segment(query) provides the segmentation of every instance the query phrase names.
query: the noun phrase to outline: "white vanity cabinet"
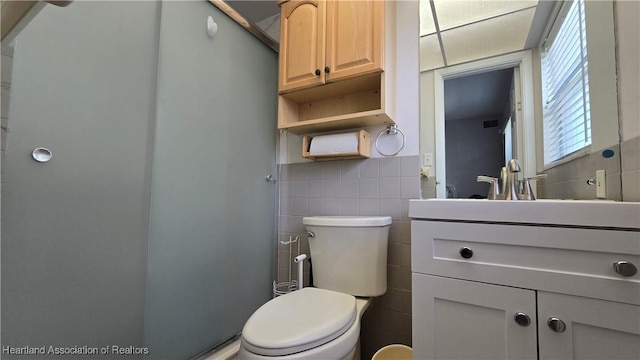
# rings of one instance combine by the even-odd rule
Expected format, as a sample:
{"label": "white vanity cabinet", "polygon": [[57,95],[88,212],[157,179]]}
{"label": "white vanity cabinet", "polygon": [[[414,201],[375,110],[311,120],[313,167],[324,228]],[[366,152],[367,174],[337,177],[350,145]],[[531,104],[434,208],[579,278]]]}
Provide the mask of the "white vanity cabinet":
{"label": "white vanity cabinet", "polygon": [[[413,359],[537,359],[537,353],[535,316],[536,310],[536,291],[414,273],[412,277],[413,315]],[[521,314],[524,320],[529,319],[529,326],[518,325],[514,320],[514,314]]]}
{"label": "white vanity cabinet", "polygon": [[[628,304],[596,299],[538,291],[537,295],[538,315],[538,328],[540,359],[640,359],[640,307],[636,304]],[[565,330],[561,332],[547,324],[548,319],[557,319],[565,325]]]}
{"label": "white vanity cabinet", "polygon": [[[591,226],[557,218],[555,224],[536,222],[535,211],[528,215],[521,204],[512,217],[506,209],[503,221],[487,218],[487,212],[479,212],[478,218],[469,213],[463,218],[456,218],[456,212],[437,202],[422,203],[429,200],[412,200],[410,207],[412,222],[412,263],[413,355],[418,359],[640,359],[640,273],[624,277],[625,269],[614,270],[614,263],[628,262],[640,268],[640,220],[628,225],[593,221]],[[640,204],[626,209],[640,212]],[[525,223],[517,217],[533,220]],[[498,218],[500,214],[492,213],[491,217]]]}

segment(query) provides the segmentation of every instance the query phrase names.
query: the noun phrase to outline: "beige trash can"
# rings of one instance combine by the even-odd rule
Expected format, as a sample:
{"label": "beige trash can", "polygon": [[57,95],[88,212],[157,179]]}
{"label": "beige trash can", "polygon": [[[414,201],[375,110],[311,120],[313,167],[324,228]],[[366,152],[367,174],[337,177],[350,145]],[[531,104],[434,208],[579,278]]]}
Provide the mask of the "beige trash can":
{"label": "beige trash can", "polygon": [[372,360],[412,360],[412,348],[404,345],[398,344],[392,344],[384,347],[380,349],[373,355]]}

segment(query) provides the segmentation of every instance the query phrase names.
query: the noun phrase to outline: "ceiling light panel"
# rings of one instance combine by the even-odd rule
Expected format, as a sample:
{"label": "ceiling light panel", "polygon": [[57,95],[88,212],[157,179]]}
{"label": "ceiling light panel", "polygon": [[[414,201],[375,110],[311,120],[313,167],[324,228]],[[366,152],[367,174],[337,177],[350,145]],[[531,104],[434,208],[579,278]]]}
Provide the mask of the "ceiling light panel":
{"label": "ceiling light panel", "polygon": [[523,50],[535,11],[535,7],[527,10],[517,12],[449,30],[441,32],[442,41],[448,64],[451,65],[521,50]]}
{"label": "ceiling light panel", "polygon": [[439,43],[436,33],[431,35],[420,37],[420,71],[424,71],[444,67],[444,62]]}
{"label": "ceiling light panel", "polygon": [[535,6],[537,5],[537,0],[495,0],[491,1],[463,0],[434,0],[435,11],[440,30],[442,31],[467,24],[501,15]]}
{"label": "ceiling light panel", "polygon": [[433,17],[432,10],[430,5],[429,0],[420,0],[420,36],[432,34],[436,32],[436,29]]}

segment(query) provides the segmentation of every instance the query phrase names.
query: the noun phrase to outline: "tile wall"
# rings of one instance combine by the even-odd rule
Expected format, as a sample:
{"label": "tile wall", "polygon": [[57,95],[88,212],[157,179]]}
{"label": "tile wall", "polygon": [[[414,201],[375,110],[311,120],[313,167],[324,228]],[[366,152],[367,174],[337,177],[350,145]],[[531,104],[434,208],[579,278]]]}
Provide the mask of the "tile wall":
{"label": "tile wall", "polygon": [[[290,236],[301,235],[301,252],[308,253],[308,243],[304,233],[303,217],[318,215],[390,215],[393,221],[390,230],[387,266],[388,280],[387,294],[373,300],[372,305],[364,315],[361,335],[363,359],[369,359],[378,348],[393,343],[411,344],[411,253],[410,220],[408,216],[409,199],[420,197],[419,156],[398,157],[289,164],[280,165],[279,184],[280,188],[278,229],[279,241],[288,241]],[[288,281],[289,246],[278,244],[278,282]],[[292,264],[292,279],[296,279],[296,266]],[[308,268],[304,275],[308,282]]]}
{"label": "tile wall", "polygon": [[620,148],[621,157],[622,181],[622,196],[624,201],[640,202],[640,137],[636,137],[622,142]]}
{"label": "tile wall", "polygon": [[585,156],[547,170],[548,178],[538,182],[538,198],[596,200],[596,186],[587,184],[587,179],[595,179],[596,170],[604,169],[606,173],[607,200],[640,202],[640,137],[636,137],[609,148],[616,153],[612,158],[604,158],[601,151]]}
{"label": "tile wall", "polygon": [[602,151],[595,152],[549,169],[545,172],[548,176],[546,179],[537,181],[538,193],[538,198],[591,200],[596,199],[596,184],[590,185],[586,182],[590,179],[595,179],[597,170],[605,169],[606,175],[607,200],[622,201],[621,189],[620,154],[620,145],[615,145],[606,149],[614,150],[614,156],[609,158],[602,157]]}

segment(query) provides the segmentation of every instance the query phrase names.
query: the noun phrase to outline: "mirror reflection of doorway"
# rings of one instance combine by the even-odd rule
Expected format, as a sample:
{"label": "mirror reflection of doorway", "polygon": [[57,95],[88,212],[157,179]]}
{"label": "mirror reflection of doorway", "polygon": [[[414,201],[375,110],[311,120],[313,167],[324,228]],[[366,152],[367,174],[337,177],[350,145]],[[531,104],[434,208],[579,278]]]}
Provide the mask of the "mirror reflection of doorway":
{"label": "mirror reflection of doorway", "polygon": [[488,183],[477,183],[477,175],[499,177],[501,169],[509,159],[517,157],[516,140],[518,119],[515,118],[517,102],[515,90],[518,77],[514,76],[518,68],[509,68],[448,79],[444,80],[446,175],[446,198],[481,198],[486,197],[489,187]]}

